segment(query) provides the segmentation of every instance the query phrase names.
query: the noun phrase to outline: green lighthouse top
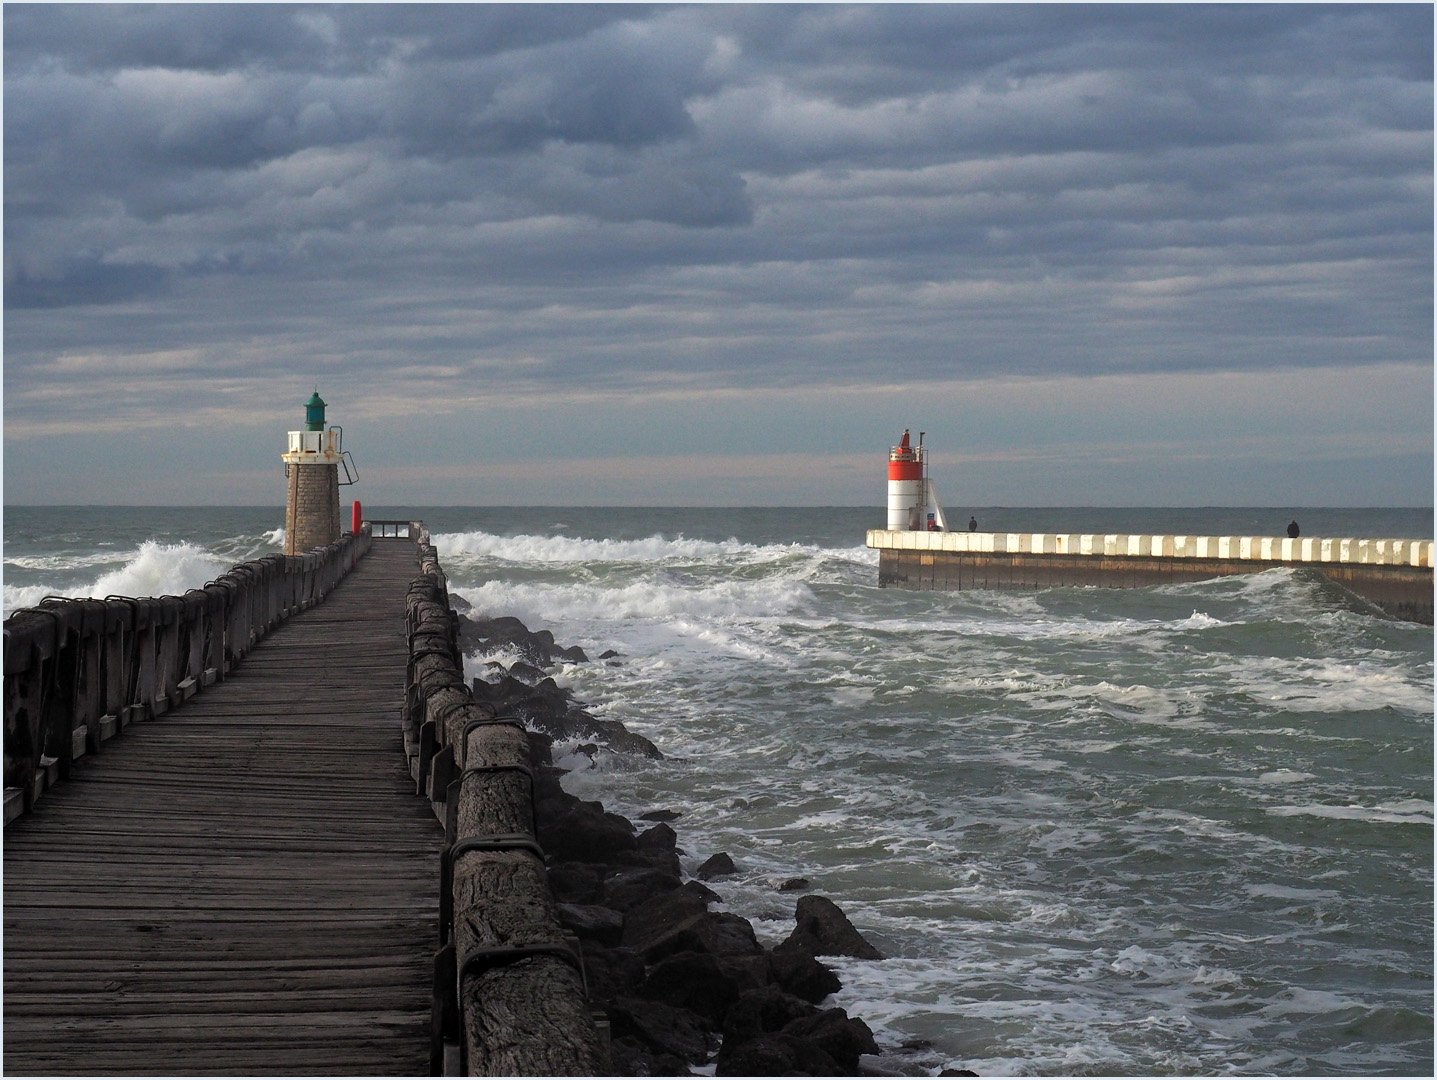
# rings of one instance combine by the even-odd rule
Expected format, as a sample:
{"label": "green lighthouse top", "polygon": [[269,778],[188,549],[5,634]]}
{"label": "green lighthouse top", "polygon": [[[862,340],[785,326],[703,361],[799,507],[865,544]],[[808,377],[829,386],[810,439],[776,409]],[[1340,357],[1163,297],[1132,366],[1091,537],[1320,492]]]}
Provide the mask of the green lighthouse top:
{"label": "green lighthouse top", "polygon": [[320,398],[317,388],[306,404],[306,429],[310,431],[322,431],[324,427],[326,403]]}

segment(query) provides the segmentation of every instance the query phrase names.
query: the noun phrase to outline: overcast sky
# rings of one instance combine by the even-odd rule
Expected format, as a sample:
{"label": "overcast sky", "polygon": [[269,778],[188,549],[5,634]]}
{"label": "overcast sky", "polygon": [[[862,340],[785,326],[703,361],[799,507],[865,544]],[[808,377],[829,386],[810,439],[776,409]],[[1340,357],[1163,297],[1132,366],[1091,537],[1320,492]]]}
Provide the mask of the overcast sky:
{"label": "overcast sky", "polygon": [[882,504],[886,451],[906,427],[924,430],[947,505],[1428,505],[1433,501],[1433,9],[1429,6],[226,6],[4,5],[4,501],[283,504],[282,451],[316,384],[362,473],[351,493],[369,504]]}

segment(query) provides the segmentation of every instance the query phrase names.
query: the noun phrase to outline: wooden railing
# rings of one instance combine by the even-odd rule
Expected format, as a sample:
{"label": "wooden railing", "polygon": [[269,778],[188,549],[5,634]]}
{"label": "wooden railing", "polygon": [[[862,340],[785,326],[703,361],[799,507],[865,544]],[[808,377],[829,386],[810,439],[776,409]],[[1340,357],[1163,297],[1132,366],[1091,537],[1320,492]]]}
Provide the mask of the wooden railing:
{"label": "wooden railing", "polygon": [[299,556],[272,555],[238,565],[204,587],[176,596],[90,600],[48,598],[35,607],[14,611],[3,623],[4,800],[6,822],[31,808],[44,790],[68,774],[72,762],[135,722],[163,714],[233,670],[264,635],[290,615],[319,602],[371,547],[370,532],[363,531]]}
{"label": "wooden railing", "polygon": [[496,717],[488,706],[474,702],[465,678],[446,581],[426,531],[415,531],[421,575],[411,584],[407,600],[409,649],[403,734],[419,792],[427,796],[447,831],[441,858],[440,949],[436,956],[431,1072],[437,1075],[566,1076],[612,1074],[606,1021],[594,1015],[588,1004],[578,943],[560,927],[537,834],[535,776],[525,724],[513,717]]}

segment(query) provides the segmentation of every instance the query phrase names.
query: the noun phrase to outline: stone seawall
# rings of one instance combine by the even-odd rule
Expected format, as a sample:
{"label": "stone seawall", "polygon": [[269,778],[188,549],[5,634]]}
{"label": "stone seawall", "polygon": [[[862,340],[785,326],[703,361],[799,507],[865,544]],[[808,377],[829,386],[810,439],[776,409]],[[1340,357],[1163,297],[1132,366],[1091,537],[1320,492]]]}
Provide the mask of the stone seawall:
{"label": "stone seawall", "polygon": [[1070,586],[1125,588],[1195,581],[1280,568],[1301,568],[1324,577],[1396,618],[1433,624],[1433,542],[1428,540],[1396,540],[1100,534],[940,533],[869,530],[866,545],[880,551],[879,584],[933,590],[1048,588]]}

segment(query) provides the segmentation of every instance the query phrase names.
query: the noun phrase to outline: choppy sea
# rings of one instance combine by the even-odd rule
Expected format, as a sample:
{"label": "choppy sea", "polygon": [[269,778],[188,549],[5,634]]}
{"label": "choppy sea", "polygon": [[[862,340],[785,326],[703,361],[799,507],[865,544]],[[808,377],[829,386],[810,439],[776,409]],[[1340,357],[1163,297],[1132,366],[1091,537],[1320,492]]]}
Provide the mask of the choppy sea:
{"label": "choppy sea", "polygon": [[[689,869],[722,849],[740,868],[719,890],[770,944],[788,935],[795,899],[776,887],[797,876],[836,901],[890,960],[836,962],[844,986],[835,999],[919,1072],[959,1066],[984,1074],[1132,1074],[1433,1075],[1433,629],[1374,616],[1333,588],[1289,570],[1141,590],[929,593],[877,588],[877,557],[862,546],[865,529],[882,525],[882,509],[437,508],[370,508],[372,516],[424,519],[456,592],[487,613],[514,615],[596,655],[612,648],[620,661],[563,666],[556,674],[597,715],[620,720],[661,747],[663,762],[568,753],[568,788],[629,816],[670,807]],[[8,508],[4,520],[5,611],[51,595],[161,594],[193,587],[283,542],[279,508]],[[1432,510],[967,508],[986,530],[1277,535],[1294,515],[1308,536],[1432,537]]]}

